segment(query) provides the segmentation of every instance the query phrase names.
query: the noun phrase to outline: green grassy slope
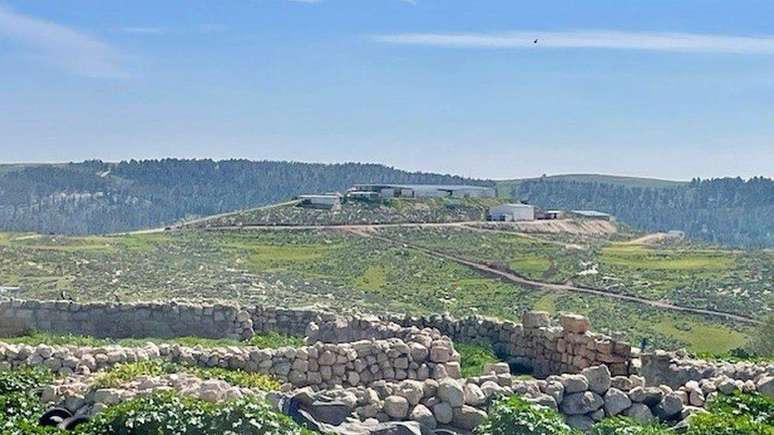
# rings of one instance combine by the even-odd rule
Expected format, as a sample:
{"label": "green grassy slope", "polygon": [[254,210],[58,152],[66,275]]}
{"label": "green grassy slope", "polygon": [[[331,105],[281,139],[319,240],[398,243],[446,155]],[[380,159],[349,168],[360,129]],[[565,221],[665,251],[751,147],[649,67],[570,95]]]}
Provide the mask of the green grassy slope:
{"label": "green grassy slope", "polygon": [[[230,299],[244,302],[290,305],[325,304],[338,309],[353,307],[376,312],[392,311],[414,313],[448,312],[458,315],[482,314],[517,320],[523,310],[535,308],[555,313],[570,311],[590,316],[596,331],[623,332],[636,344],[645,336],[651,343],[667,347],[685,346],[696,351],[724,352],[745,342],[746,327],[722,323],[718,319],[660,311],[637,304],[590,296],[528,289],[474,272],[466,267],[395,244],[338,231],[302,230],[181,231],[106,237],[61,237],[0,233],[0,286],[22,287],[14,296],[29,298],[56,298],[63,289],[78,300],[139,300],[181,298]],[[613,238],[579,238],[554,234],[549,237],[477,231],[435,229],[419,232],[403,228],[380,231],[386,236],[481,261],[497,261],[528,277],[549,282],[572,282],[635,292],[643,297],[664,298],[684,304],[725,309],[749,315],[763,314],[773,305],[771,289],[774,255],[761,252],[744,253],[690,245],[631,245]],[[596,268],[597,274],[582,276],[581,272]]]}

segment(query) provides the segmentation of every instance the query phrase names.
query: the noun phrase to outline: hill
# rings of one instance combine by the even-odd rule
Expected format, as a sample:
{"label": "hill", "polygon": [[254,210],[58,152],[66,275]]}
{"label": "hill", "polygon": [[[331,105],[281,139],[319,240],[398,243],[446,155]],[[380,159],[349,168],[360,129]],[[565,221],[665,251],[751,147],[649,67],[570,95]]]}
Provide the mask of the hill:
{"label": "hill", "polygon": [[226,214],[198,220],[183,224],[187,226],[206,227],[257,226],[320,226],[370,224],[431,223],[452,222],[479,221],[485,220],[490,207],[501,204],[504,200],[496,198],[468,198],[462,199],[440,198],[413,198],[409,199],[393,198],[377,202],[367,202],[345,199],[339,208],[333,209],[317,209],[296,206],[298,201]]}
{"label": "hill", "polygon": [[397,183],[456,184],[493,184],[488,182],[448,175],[403,171],[381,165],[353,163],[333,164],[236,160],[222,161],[165,159],[111,163],[96,161],[64,164],[8,165],[0,167],[0,230],[74,234],[99,234],[162,226],[187,217],[205,216],[279,202],[299,194],[343,190],[355,183],[392,182]]}
{"label": "hill", "polygon": [[705,180],[696,179],[688,183],[655,187],[640,184],[623,184],[619,182],[581,181],[577,179],[544,179],[524,180],[513,186],[509,195],[524,201],[548,208],[571,209],[594,209],[610,213],[630,225],[649,231],[683,230],[689,237],[725,245],[751,248],[774,247],[774,180],[761,177],[755,177],[748,180],[737,178],[728,178]]}
{"label": "hill", "polygon": [[543,180],[544,181],[565,181],[587,183],[597,183],[617,186],[649,188],[656,188],[677,187],[687,184],[687,182],[641,177],[622,176],[601,174],[563,174],[559,175],[551,175],[540,177],[519,179],[501,180],[496,181],[498,193],[502,196],[508,197],[522,182]]}

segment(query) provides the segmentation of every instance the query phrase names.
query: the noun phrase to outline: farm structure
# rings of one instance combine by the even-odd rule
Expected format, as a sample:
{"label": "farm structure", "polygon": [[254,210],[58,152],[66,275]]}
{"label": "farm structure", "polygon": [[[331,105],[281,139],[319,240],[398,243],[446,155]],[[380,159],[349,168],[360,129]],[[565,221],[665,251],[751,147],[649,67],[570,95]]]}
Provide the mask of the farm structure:
{"label": "farm structure", "polygon": [[341,195],[338,193],[329,193],[325,194],[312,194],[300,195],[296,198],[300,201],[298,206],[309,208],[332,209],[340,208],[341,202]]}
{"label": "farm structure", "polygon": [[524,204],[501,204],[503,205],[496,206],[489,209],[489,220],[494,221],[530,221],[535,220],[535,206]]}
{"label": "farm structure", "polygon": [[355,184],[347,194],[354,197],[364,197],[370,199],[374,197],[383,198],[392,198],[396,197],[409,198],[441,198],[445,197],[458,198],[488,198],[495,197],[495,189],[490,187],[465,185],[414,185],[392,184]]}
{"label": "farm structure", "polygon": [[562,219],[566,217],[566,213],[562,210],[539,210],[535,212],[535,219],[542,220],[551,220]]}
{"label": "farm structure", "polygon": [[613,221],[616,219],[611,215],[607,213],[592,210],[573,210],[569,212],[570,216],[579,218],[599,220],[609,221]]}

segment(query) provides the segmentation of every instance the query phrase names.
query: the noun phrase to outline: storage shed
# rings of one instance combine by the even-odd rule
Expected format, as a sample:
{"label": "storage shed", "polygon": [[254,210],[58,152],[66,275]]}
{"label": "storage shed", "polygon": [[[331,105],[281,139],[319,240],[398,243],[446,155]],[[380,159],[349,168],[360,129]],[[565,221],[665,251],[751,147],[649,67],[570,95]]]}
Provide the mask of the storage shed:
{"label": "storage shed", "polygon": [[501,204],[503,205],[496,206],[489,209],[489,220],[494,221],[504,221],[508,222],[515,221],[530,221],[535,220],[535,207],[527,204]]}

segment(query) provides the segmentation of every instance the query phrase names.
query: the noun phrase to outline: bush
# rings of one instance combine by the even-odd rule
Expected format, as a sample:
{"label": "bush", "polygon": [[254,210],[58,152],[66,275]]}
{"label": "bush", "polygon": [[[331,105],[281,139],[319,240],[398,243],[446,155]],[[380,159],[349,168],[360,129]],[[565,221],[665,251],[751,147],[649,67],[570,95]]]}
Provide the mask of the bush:
{"label": "bush", "polygon": [[311,433],[297,425],[288,417],[271,410],[268,404],[246,399],[216,404],[166,393],[137,398],[108,408],[89,422],[79,427],[79,433],[99,435],[181,434],[192,435],[216,434],[231,435],[311,435]]}
{"label": "bush", "polygon": [[723,435],[752,434],[764,434],[769,435],[774,434],[774,401],[759,394],[746,394],[739,393],[729,396],[719,396],[716,400],[709,402],[707,408],[710,413],[693,416],[691,420],[691,428],[689,432],[692,435],[719,434]]}
{"label": "bush", "polygon": [[44,385],[51,382],[53,377],[50,372],[40,369],[19,369],[11,371],[0,371],[0,433],[11,435],[50,433],[57,431],[53,429],[45,429],[37,426],[37,420],[44,411],[40,398],[40,388]]}
{"label": "bush", "polygon": [[279,389],[280,383],[269,375],[219,367],[203,367],[182,365],[166,361],[150,360],[117,365],[97,375],[94,383],[97,388],[116,388],[125,383],[133,380],[141,376],[159,376],[176,373],[187,373],[202,379],[219,379],[235,386],[263,389],[267,391]]}
{"label": "bush", "polygon": [[481,376],[485,364],[500,362],[500,360],[494,353],[491,344],[487,343],[458,343],[453,346],[459,352],[460,356],[461,373],[463,377]]}
{"label": "bush", "polygon": [[489,415],[485,422],[475,429],[475,434],[480,435],[574,435],[579,433],[566,425],[559,414],[551,409],[535,406],[516,396],[496,402],[490,410]]}
{"label": "bush", "polygon": [[592,435],[666,435],[670,433],[663,427],[656,425],[644,425],[627,418],[618,417],[606,419],[594,425],[592,431]]}

